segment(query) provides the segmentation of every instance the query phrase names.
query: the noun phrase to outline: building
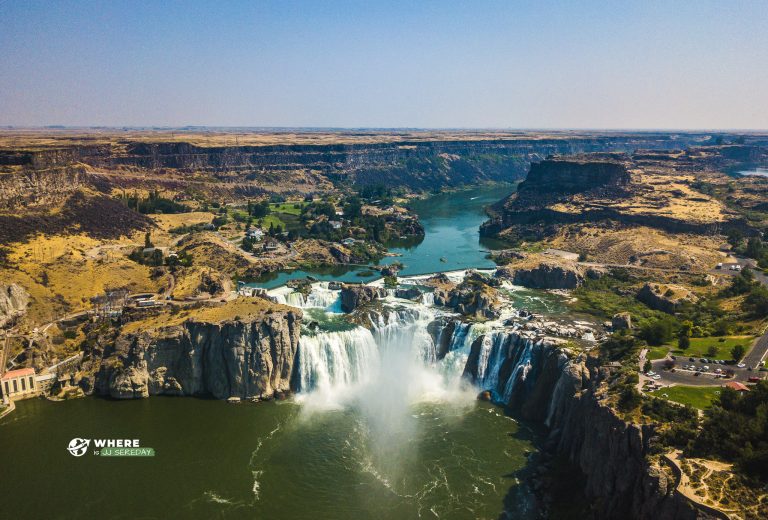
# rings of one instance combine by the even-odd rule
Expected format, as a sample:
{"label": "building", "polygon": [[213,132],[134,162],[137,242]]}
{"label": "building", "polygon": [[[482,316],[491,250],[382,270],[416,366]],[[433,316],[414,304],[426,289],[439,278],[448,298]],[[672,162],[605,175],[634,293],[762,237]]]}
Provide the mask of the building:
{"label": "building", "polygon": [[342,223],[339,221],[335,221],[331,220],[333,221],[329,221],[329,223],[332,227],[334,229],[339,229],[342,227]]}
{"label": "building", "polygon": [[258,241],[262,240],[264,236],[264,231],[260,228],[252,228],[250,229],[249,229],[247,234],[248,238]]}
{"label": "building", "polygon": [[354,245],[356,242],[357,241],[353,238],[346,238],[341,241],[341,242],[343,245],[348,246]]}
{"label": "building", "polygon": [[15,399],[30,397],[38,392],[35,380],[35,371],[32,367],[8,371],[0,379],[0,386],[4,398]]}
{"label": "building", "polygon": [[746,392],[750,391],[749,387],[740,382],[734,381],[733,381],[726,383],[724,386],[732,389],[737,391],[738,392]]}

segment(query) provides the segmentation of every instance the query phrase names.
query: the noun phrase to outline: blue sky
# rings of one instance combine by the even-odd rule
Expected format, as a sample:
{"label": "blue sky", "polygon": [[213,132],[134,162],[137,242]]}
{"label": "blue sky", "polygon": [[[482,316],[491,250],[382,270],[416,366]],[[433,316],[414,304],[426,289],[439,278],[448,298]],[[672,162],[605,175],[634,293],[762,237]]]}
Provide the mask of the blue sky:
{"label": "blue sky", "polygon": [[581,128],[768,128],[768,1],[618,1],[388,1],[327,2],[323,1],[67,1],[0,0],[0,125],[194,125],[233,126]]}

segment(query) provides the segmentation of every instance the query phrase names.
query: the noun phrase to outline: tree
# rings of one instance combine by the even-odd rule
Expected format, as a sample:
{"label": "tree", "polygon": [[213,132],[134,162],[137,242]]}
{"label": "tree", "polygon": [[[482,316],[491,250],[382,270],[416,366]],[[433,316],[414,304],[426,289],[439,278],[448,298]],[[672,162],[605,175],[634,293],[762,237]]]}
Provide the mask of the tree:
{"label": "tree", "polygon": [[680,329],[678,333],[678,347],[681,351],[685,351],[690,345],[690,337],[692,333],[693,328],[693,324],[690,320],[686,320],[682,322]]}
{"label": "tree", "polygon": [[706,356],[710,358],[717,356],[718,350],[716,346],[714,345],[710,345],[706,351]]}
{"label": "tree", "polygon": [[749,294],[745,300],[745,307],[756,317],[763,317],[768,316],[768,288],[762,286],[753,286]]}
{"label": "tree", "polygon": [[731,355],[733,360],[737,362],[741,360],[745,353],[746,348],[742,345],[739,344],[734,346],[731,350]]}
{"label": "tree", "polygon": [[660,318],[646,322],[641,328],[640,337],[648,342],[650,345],[657,346],[661,345],[667,342],[672,338],[673,328],[673,323],[671,319],[667,318]]}
{"label": "tree", "polygon": [[145,237],[145,248],[149,248],[153,247],[151,240],[150,232],[146,232]]}
{"label": "tree", "polygon": [[643,371],[647,373],[648,372],[652,370],[652,364],[650,360],[646,360],[643,366]]}
{"label": "tree", "polygon": [[765,251],[764,246],[762,242],[759,238],[755,237],[751,237],[748,241],[747,246],[745,252],[746,256],[756,259],[761,259]]}

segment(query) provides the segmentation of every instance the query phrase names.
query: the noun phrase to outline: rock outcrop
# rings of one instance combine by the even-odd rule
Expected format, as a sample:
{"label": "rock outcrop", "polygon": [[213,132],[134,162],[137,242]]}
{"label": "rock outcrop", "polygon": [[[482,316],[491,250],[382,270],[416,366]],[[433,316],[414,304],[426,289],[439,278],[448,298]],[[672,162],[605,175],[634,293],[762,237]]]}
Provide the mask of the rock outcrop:
{"label": "rock outcrop", "polygon": [[176,325],[120,334],[114,342],[114,348],[101,362],[95,385],[96,391],[114,398],[143,398],[152,395],[211,395],[218,399],[237,397],[245,399],[269,399],[279,392],[288,392],[291,388],[292,371],[298,346],[302,315],[300,310],[282,306],[257,317],[210,321],[188,320]]}
{"label": "rock outcrop", "polygon": [[631,314],[627,312],[616,313],[612,318],[611,323],[611,327],[614,331],[628,329],[633,329]]}
{"label": "rock outcrop", "polygon": [[357,285],[345,284],[341,290],[341,306],[343,311],[348,313],[352,312],[359,307],[375,300],[386,296],[386,291],[382,288],[364,285]]}
{"label": "rock outcrop", "polygon": [[[677,493],[675,480],[653,462],[650,449],[655,430],[653,425],[637,425],[623,421],[604,399],[605,386],[611,375],[610,369],[601,367],[597,359],[573,353],[553,340],[511,331],[505,336],[479,337],[473,342],[464,375],[480,386],[481,391],[490,391],[496,401],[506,405],[525,419],[546,426],[547,430],[545,445],[548,451],[562,455],[581,470],[582,476],[573,475],[574,480],[583,483],[583,489],[592,506],[591,516],[596,519],[689,520],[707,518],[706,514],[696,509],[683,497]],[[497,377],[487,377],[494,367],[480,365],[497,358],[498,348],[503,354]],[[492,344],[490,355],[482,354]]]}
{"label": "rock outcrop", "polygon": [[653,309],[668,313],[674,313],[685,303],[697,301],[697,297],[686,288],[678,285],[669,284],[647,283],[637,293],[637,299]]}
{"label": "rock outcrop", "polygon": [[25,314],[30,301],[30,297],[26,290],[19,285],[15,284],[0,285],[0,328],[4,327],[12,323],[17,319]]}
{"label": "rock outcrop", "polygon": [[519,268],[514,270],[512,276],[513,283],[524,287],[540,289],[573,289],[582,285],[584,281],[584,276],[581,269],[574,263],[559,263],[543,262],[536,266],[531,268]]}

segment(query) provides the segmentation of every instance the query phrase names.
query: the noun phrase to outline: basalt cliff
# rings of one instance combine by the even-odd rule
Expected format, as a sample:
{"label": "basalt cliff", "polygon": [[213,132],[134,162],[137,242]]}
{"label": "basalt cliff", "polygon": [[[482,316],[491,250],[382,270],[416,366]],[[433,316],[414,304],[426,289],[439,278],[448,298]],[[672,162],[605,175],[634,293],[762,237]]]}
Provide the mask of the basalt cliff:
{"label": "basalt cliff", "polygon": [[264,193],[277,192],[287,193],[318,192],[345,186],[383,185],[425,191],[490,181],[514,182],[522,177],[531,161],[538,161],[550,155],[607,151],[666,150],[685,147],[705,137],[698,134],[628,133],[544,134],[526,133],[405,133],[401,135],[384,132],[359,135],[342,133],[319,136],[309,133],[299,139],[286,135],[249,134],[242,137],[260,144],[237,144],[237,138],[211,137],[207,134],[191,134],[188,141],[172,140],[163,135],[103,135],[71,135],[49,136],[40,143],[32,136],[24,136],[30,145],[0,146],[0,172],[20,177],[0,175],[0,201],[20,196],[20,187],[38,185],[59,193],[63,184],[83,184],[83,179],[76,168],[85,168],[95,175],[88,182],[124,189],[135,188],[156,189],[193,194],[202,190],[223,197],[257,196]]}
{"label": "basalt cliff", "polygon": [[298,346],[302,314],[300,310],[254,299],[247,303],[227,304],[179,318],[162,313],[136,327],[118,332],[116,336],[101,337],[90,353],[93,389],[100,394],[122,399],[148,397],[152,395],[210,395],[218,399],[237,397],[243,399],[268,399],[290,390],[292,372]]}
{"label": "basalt cliff", "polygon": [[638,425],[624,421],[608,403],[606,389],[614,368],[601,366],[596,358],[576,353],[552,340],[540,338],[525,332],[513,332],[505,334],[495,333],[478,337],[473,344],[464,375],[482,389],[492,392],[494,400],[508,407],[522,418],[546,426],[546,450],[564,456],[581,471],[582,475],[573,475],[574,482],[582,483],[584,493],[592,505],[589,515],[596,519],[639,519],[690,520],[709,517],[676,491],[677,481],[654,457],[651,445],[655,435],[654,425]]}

